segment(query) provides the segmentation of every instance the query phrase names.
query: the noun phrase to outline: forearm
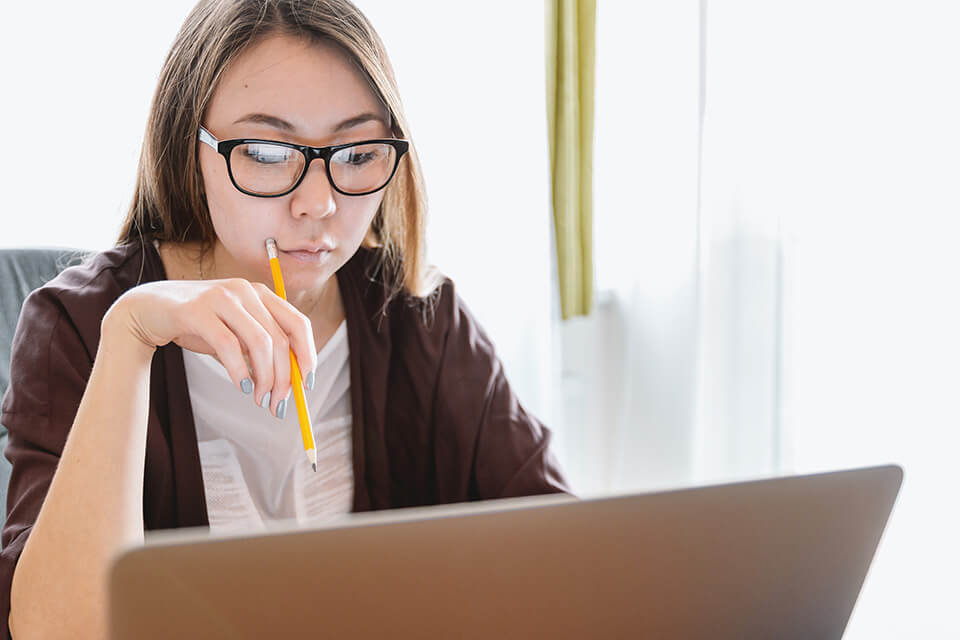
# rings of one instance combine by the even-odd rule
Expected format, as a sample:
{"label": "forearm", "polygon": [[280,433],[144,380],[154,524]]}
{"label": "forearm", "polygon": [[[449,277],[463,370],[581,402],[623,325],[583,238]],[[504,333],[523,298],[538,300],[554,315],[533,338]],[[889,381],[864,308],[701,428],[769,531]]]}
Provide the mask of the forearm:
{"label": "forearm", "polygon": [[153,348],[105,323],[97,357],[50,487],[14,575],[11,591],[10,629],[17,639],[37,637],[104,637],[106,633],[106,593],[108,564],[119,549],[143,541],[142,500],[150,369]]}

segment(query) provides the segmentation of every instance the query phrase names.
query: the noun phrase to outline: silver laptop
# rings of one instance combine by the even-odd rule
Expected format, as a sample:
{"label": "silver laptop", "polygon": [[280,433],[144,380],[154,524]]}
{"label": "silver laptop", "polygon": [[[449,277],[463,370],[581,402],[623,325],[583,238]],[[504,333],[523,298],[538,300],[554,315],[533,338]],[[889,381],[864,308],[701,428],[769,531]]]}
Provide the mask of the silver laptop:
{"label": "silver laptop", "polygon": [[902,468],[888,466],[643,494],[577,500],[560,495],[350,515],[305,528],[280,525],[256,534],[212,535],[204,530],[180,530],[148,536],[145,546],[121,553],[110,571],[110,615],[112,639],[378,638],[697,638],[726,639],[841,638],[900,487]]}

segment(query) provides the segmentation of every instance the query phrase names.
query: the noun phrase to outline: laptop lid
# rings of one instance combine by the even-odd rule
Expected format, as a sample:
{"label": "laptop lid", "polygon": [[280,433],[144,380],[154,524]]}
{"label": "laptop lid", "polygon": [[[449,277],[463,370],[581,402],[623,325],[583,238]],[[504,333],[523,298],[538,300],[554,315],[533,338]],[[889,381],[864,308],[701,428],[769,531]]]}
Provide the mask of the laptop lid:
{"label": "laptop lid", "polygon": [[898,466],[887,466],[650,493],[578,500],[565,496],[547,496],[351,515],[311,527],[278,526],[258,534],[214,536],[203,530],[178,530],[149,536],[144,546],[122,552],[111,569],[110,614],[112,639],[192,638],[225,639],[292,637],[371,638],[524,638],[646,637],[653,638],[841,638],[898,492],[903,474]]}

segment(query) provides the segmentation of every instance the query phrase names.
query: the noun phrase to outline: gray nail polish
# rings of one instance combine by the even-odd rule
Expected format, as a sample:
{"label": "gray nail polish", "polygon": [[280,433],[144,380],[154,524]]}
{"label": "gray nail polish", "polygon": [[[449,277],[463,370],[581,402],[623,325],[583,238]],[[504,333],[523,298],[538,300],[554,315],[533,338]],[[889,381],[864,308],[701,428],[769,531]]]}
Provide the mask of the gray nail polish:
{"label": "gray nail polish", "polygon": [[264,395],[261,401],[260,406],[261,408],[268,409],[270,404],[271,393],[268,390]]}
{"label": "gray nail polish", "polygon": [[287,398],[281,401],[278,405],[276,413],[276,417],[281,420],[285,418],[287,403]]}
{"label": "gray nail polish", "polygon": [[250,394],[253,390],[253,384],[250,378],[248,377],[241,380],[241,388],[242,392],[246,394]]}
{"label": "gray nail polish", "polygon": [[315,382],[315,372],[311,370],[306,379],[306,387],[308,390],[312,390],[314,386]]}

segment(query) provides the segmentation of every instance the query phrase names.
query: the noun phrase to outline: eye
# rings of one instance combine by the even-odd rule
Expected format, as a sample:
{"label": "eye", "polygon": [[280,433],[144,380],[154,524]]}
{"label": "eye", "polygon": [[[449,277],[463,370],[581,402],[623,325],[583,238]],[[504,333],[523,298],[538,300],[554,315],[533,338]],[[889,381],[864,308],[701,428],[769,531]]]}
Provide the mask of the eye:
{"label": "eye", "polygon": [[295,152],[294,150],[286,147],[275,145],[254,143],[245,145],[243,151],[244,155],[255,162],[261,164],[284,164],[290,162]]}
{"label": "eye", "polygon": [[348,156],[344,160],[345,163],[355,165],[361,165],[372,161],[376,158],[377,154],[375,151],[365,152],[360,152],[355,150],[351,150]]}
{"label": "eye", "polygon": [[384,161],[388,157],[392,151],[392,147],[379,143],[366,143],[344,149],[336,153],[332,160],[337,164],[347,167],[359,168]]}

